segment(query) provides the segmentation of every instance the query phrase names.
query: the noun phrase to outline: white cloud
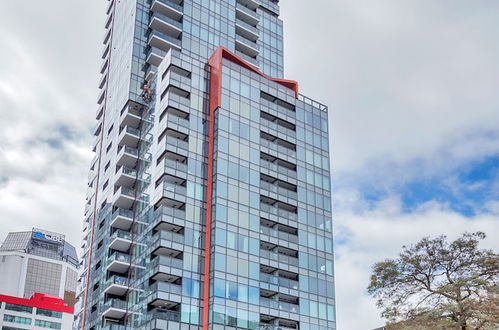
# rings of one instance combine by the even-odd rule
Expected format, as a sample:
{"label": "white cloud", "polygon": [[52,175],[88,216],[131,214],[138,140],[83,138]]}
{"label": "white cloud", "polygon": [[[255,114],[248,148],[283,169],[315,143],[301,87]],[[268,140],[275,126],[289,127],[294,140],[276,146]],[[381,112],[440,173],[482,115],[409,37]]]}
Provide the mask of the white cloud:
{"label": "white cloud", "polygon": [[[478,4],[459,0],[451,3],[440,1],[404,1],[396,0],[370,1],[366,0],[356,1],[318,0],[312,5],[308,2],[282,2],[282,12],[285,23],[286,77],[298,79],[302,90],[307,94],[329,105],[332,122],[332,140],[335,170],[341,173],[368,168],[373,160],[403,163],[421,158],[431,159],[452,141],[466,135],[477,135],[483,132],[496,132],[496,137],[483,136],[473,147],[469,143],[453,145],[452,154],[470,159],[485,152],[482,148],[488,145],[497,153],[497,131],[499,124],[499,101],[497,97],[499,86],[499,49],[495,46],[499,41],[496,26],[499,14],[497,1],[483,1]],[[443,166],[451,165],[454,159],[449,159]]]}
{"label": "white cloud", "polygon": [[372,329],[385,323],[380,317],[380,311],[376,309],[374,300],[366,294],[371,268],[375,262],[396,257],[402,246],[414,243],[427,236],[434,237],[444,233],[451,240],[456,238],[466,231],[470,232],[483,231],[489,235],[480,248],[492,248],[499,251],[499,242],[494,236],[499,230],[499,212],[482,214],[469,219],[447,209],[447,207],[436,202],[427,203],[409,215],[401,212],[397,196],[378,202],[374,207],[354,212],[346,210],[335,214],[335,237],[337,244],[335,248],[336,259],[335,264],[338,329]]}
{"label": "white cloud", "polygon": [[28,5],[14,2],[3,3],[0,13],[0,41],[2,48],[0,55],[0,119],[3,124],[0,135],[0,203],[2,230],[0,241],[10,231],[29,230],[35,226],[66,234],[71,244],[80,245],[88,166],[90,162],[92,137],[89,131],[94,124],[99,67],[105,3],[73,2],[59,1],[50,5],[45,2],[33,2]]}
{"label": "white cloud", "polygon": [[[440,178],[450,191],[458,195],[462,184],[455,176],[457,171],[499,153],[499,66],[496,60],[499,56],[497,27],[499,3],[490,0],[471,3],[462,0],[452,1],[362,0],[356,1],[318,0],[312,2],[281,2],[285,34],[285,77],[299,80],[302,93],[329,105],[331,122],[331,140],[333,157],[334,217],[336,232],[336,256],[338,329],[370,329],[383,324],[374,301],[365,295],[371,265],[375,262],[396,255],[402,245],[414,242],[427,235],[433,236],[444,233],[453,237],[465,231],[484,230],[490,234],[486,245],[499,248],[490,237],[498,231],[499,217],[497,201],[490,201],[477,211],[477,217],[466,218],[452,211],[448,205],[432,201],[416,206],[411,213],[403,213],[401,199],[396,190],[406,183]],[[364,191],[359,191],[359,184],[369,185],[387,194],[386,198],[376,203],[362,199]]]}
{"label": "white cloud", "polygon": [[[373,301],[364,295],[372,262],[395,255],[403,244],[418,241],[422,236],[446,233],[453,237],[466,230],[483,230],[489,233],[497,232],[499,205],[497,201],[487,202],[475,218],[468,219],[450,211],[448,206],[434,202],[424,203],[409,214],[402,213],[401,198],[393,192],[393,186],[418,177],[430,178],[437,173],[447,173],[464,164],[499,152],[499,101],[496,95],[499,88],[498,41],[497,27],[499,2],[491,0],[470,3],[464,0],[453,1],[363,0],[355,1],[318,0],[311,1],[281,1],[285,32],[286,77],[299,80],[301,91],[331,106],[332,133],[335,198],[335,223],[337,243],[336,254],[338,329],[369,329],[382,324]],[[0,14],[0,120],[4,124],[0,133],[0,201],[2,231],[1,240],[6,232],[40,227],[68,234],[70,241],[79,246],[92,137],[89,132],[94,123],[106,1],[32,1],[28,6],[20,2],[3,2]],[[389,193],[387,198],[375,204],[362,199],[356,185],[360,180],[383,185]],[[72,137],[63,139],[59,147],[50,146],[46,139],[61,138],[60,126],[70,129]],[[489,235],[487,245],[496,248]]]}

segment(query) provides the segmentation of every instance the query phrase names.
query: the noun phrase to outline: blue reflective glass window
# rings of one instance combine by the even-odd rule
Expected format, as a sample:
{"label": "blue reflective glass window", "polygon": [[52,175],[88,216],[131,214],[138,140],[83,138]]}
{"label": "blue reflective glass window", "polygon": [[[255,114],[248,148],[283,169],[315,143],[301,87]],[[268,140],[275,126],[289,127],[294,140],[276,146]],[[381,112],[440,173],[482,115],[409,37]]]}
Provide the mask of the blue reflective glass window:
{"label": "blue reflective glass window", "polygon": [[248,286],[240,284],[238,286],[238,301],[244,302],[248,302]]}
{"label": "blue reflective glass window", "polygon": [[242,166],[239,169],[239,180],[245,183],[248,182],[249,182],[249,168]]}
{"label": "blue reflective glass window", "polygon": [[227,272],[232,274],[237,275],[238,268],[237,270],[237,266],[238,267],[237,257],[227,256]]}
{"label": "blue reflective glass window", "polygon": [[226,292],[225,296],[227,299],[234,300],[238,300],[238,284],[234,282],[228,281],[226,283]]}
{"label": "blue reflective glass window", "polygon": [[260,276],[260,267],[259,263],[253,262],[249,262],[249,278],[257,280],[259,280]]}
{"label": "blue reflective glass window", "polygon": [[259,305],[260,301],[259,302],[260,297],[259,288],[250,286],[248,291],[248,295],[249,297],[248,302],[252,304]]}
{"label": "blue reflective glass window", "polygon": [[219,158],[218,160],[217,158],[217,174],[219,174],[227,176],[228,166],[227,161],[224,159]]}
{"label": "blue reflective glass window", "polygon": [[216,204],[216,220],[224,222],[227,222],[227,207],[225,206],[220,204]]}
{"label": "blue reflective glass window", "polygon": [[225,230],[217,228],[215,232],[215,244],[221,246],[226,247],[227,241],[227,235]]}
{"label": "blue reflective glass window", "polygon": [[318,317],[318,302],[314,301],[309,301],[310,305],[310,316],[313,317]]}
{"label": "blue reflective glass window", "polygon": [[220,115],[218,118],[218,128],[227,132],[229,131],[229,121],[228,117],[224,116],[225,115]]}
{"label": "blue reflective glass window", "polygon": [[217,186],[217,196],[222,198],[227,199],[227,185],[225,182],[218,180],[216,184]]}
{"label": "blue reflective glass window", "polygon": [[215,266],[215,270],[222,271],[220,272],[225,272],[226,270],[226,256],[222,254],[218,253],[215,253],[215,260],[214,264]]}
{"label": "blue reflective glass window", "polygon": [[236,234],[232,232],[227,232],[227,248],[236,250],[237,249],[236,240]]}
{"label": "blue reflective glass window", "polygon": [[248,327],[248,311],[246,310],[237,309],[237,326],[238,328],[242,328],[244,329]]}
{"label": "blue reflective glass window", "polygon": [[229,170],[228,175],[229,177],[237,180],[239,176],[239,168],[238,164],[231,162],[229,162]]}
{"label": "blue reflective glass window", "polygon": [[214,295],[217,297],[225,298],[225,285],[226,287],[225,281],[221,279],[215,278],[214,281]]}

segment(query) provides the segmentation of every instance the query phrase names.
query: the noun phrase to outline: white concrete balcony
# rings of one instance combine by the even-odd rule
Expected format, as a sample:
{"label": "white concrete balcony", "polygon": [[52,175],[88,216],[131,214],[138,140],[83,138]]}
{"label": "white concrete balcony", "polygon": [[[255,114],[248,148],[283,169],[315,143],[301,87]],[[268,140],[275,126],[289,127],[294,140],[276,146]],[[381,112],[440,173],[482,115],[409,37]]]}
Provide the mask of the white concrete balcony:
{"label": "white concrete balcony", "polygon": [[118,139],[118,144],[121,146],[125,145],[135,147],[138,143],[140,140],[140,132],[138,129],[128,126],[126,126],[121,129]]}
{"label": "white concrete balcony", "polygon": [[100,81],[99,85],[99,89],[105,88],[104,87],[107,81],[107,74],[103,74]]}
{"label": "white concrete balcony", "polygon": [[179,177],[183,179],[187,179],[187,173],[188,169],[187,164],[185,159],[179,158],[181,160],[170,159],[165,156],[157,166],[157,173],[160,177],[163,174],[167,174]]}
{"label": "white concrete balcony", "polygon": [[260,19],[258,14],[257,14],[255,9],[251,9],[237,2],[236,7],[236,17],[253,26],[255,26],[259,23]]}
{"label": "white concrete balcony", "polygon": [[250,40],[240,35],[236,34],[236,41],[235,45],[237,50],[251,57],[256,57],[259,53],[259,47],[256,42]]}
{"label": "white concrete balcony", "polygon": [[120,276],[114,275],[108,279],[105,284],[105,289],[104,291],[105,293],[117,296],[122,296],[127,292],[128,288],[128,278]]}
{"label": "white concrete balcony", "polygon": [[134,220],[133,221],[134,217],[133,211],[120,208],[118,208],[113,214],[112,216],[111,227],[126,230],[130,229],[131,226]]}
{"label": "white concrete balcony", "polygon": [[115,0],[111,0],[111,2],[110,0],[107,8],[106,13],[108,15],[110,14],[112,9],[113,9],[114,3]]}
{"label": "white concrete balcony", "polygon": [[110,48],[110,44],[106,44],[103,49],[101,58],[104,59],[106,59],[108,54],[109,54]]}
{"label": "white concrete balcony", "polygon": [[252,10],[256,10],[260,6],[258,2],[255,0],[236,0],[236,2],[245,6],[246,7],[251,9]]}
{"label": "white concrete balcony", "polygon": [[105,105],[100,105],[102,106],[99,106],[96,112],[96,119],[99,120],[102,116],[104,112],[104,109]]}
{"label": "white concrete balcony", "polygon": [[243,36],[248,39],[254,41],[258,40],[259,36],[259,32],[257,28],[245,22],[240,19],[236,18],[236,33]]}
{"label": "white concrete balcony", "polygon": [[103,62],[101,66],[100,73],[103,74],[106,70],[108,66],[109,62],[109,59],[105,58],[107,59],[103,60]]}
{"label": "white concrete balcony", "polygon": [[172,48],[179,50],[181,50],[181,41],[178,39],[167,34],[157,31],[153,30],[150,34],[148,41],[148,45],[162,50],[167,51]]}
{"label": "white concrete balcony", "polygon": [[182,23],[172,18],[160,13],[155,12],[151,17],[149,27],[154,30],[156,30],[178,39],[182,32]]}
{"label": "white concrete balcony", "polygon": [[129,103],[126,107],[121,110],[120,115],[120,126],[125,126],[138,127],[142,119],[142,115],[141,113],[140,106],[133,103]]}
{"label": "white concrete balcony", "polygon": [[124,187],[119,187],[121,188],[117,189],[113,196],[113,206],[121,208],[127,209],[131,208],[135,200],[135,196],[136,192],[135,190]]}
{"label": "white concrete balcony", "polygon": [[125,187],[129,187],[133,186],[138,179],[138,174],[137,170],[123,166],[122,166],[118,168],[118,169],[115,176],[115,185]]}
{"label": "white concrete balcony", "polygon": [[103,44],[107,44],[109,41],[111,37],[112,31],[111,29],[107,29],[104,36]]}
{"label": "white concrete balcony", "polygon": [[104,303],[104,307],[102,315],[103,317],[115,319],[120,319],[124,317],[127,313],[127,302],[122,300],[116,299],[110,299]]}
{"label": "white concrete balcony", "polygon": [[105,29],[108,29],[109,28],[111,24],[113,19],[114,13],[111,13],[107,18],[105,25]]}
{"label": "white concrete balcony", "polygon": [[139,154],[138,153],[138,149],[126,146],[122,146],[118,149],[117,158],[117,165],[123,165],[129,167],[134,167],[138,159]]}
{"label": "white concrete balcony", "polygon": [[105,89],[102,89],[97,99],[97,102],[99,105],[103,103],[104,99],[105,99],[106,91]]}
{"label": "white concrete balcony", "polygon": [[130,267],[130,255],[119,252],[114,252],[108,259],[107,270],[110,271],[122,274],[126,273]]}
{"label": "white concrete balcony", "polygon": [[285,312],[295,313],[299,313],[299,306],[298,304],[281,301],[275,299],[271,299],[262,297],[260,299],[260,306],[263,307],[275,310],[277,310]]}
{"label": "white concrete balcony", "polygon": [[158,67],[163,59],[167,52],[156,48],[155,47],[151,47],[148,51],[146,59],[146,62],[157,67]]}
{"label": "white concrete balcony", "polygon": [[111,249],[123,252],[125,252],[129,250],[132,244],[132,233],[124,230],[118,229],[111,236],[111,242],[109,246]]}
{"label": "white concrete balcony", "polygon": [[169,16],[177,21],[181,21],[183,14],[182,0],[153,0],[151,6],[151,11]]}

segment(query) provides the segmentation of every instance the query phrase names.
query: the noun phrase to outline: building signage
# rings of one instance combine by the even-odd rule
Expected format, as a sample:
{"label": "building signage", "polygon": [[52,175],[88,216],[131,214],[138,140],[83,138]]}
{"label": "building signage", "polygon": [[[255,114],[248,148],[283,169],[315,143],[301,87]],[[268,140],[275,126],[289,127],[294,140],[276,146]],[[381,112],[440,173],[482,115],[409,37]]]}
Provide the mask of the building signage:
{"label": "building signage", "polygon": [[54,233],[47,231],[35,228],[33,228],[32,232],[33,232],[32,236],[33,238],[42,239],[58,243],[63,243],[64,241],[65,236],[60,234]]}

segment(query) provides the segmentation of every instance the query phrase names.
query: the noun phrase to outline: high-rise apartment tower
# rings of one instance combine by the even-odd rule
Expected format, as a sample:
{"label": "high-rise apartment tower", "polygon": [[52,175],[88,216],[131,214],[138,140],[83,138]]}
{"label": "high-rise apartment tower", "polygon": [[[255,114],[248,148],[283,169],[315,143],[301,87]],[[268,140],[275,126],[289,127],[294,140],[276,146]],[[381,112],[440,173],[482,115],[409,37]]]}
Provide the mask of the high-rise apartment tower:
{"label": "high-rise apartment tower", "polygon": [[81,304],[75,326],[84,329],[335,329],[335,314],[330,176],[327,107],[298,93],[297,82],[283,79],[283,29],[277,0],[110,0],[108,6],[95,134],[94,150],[96,154],[91,164],[84,224],[84,264],[79,295]]}

